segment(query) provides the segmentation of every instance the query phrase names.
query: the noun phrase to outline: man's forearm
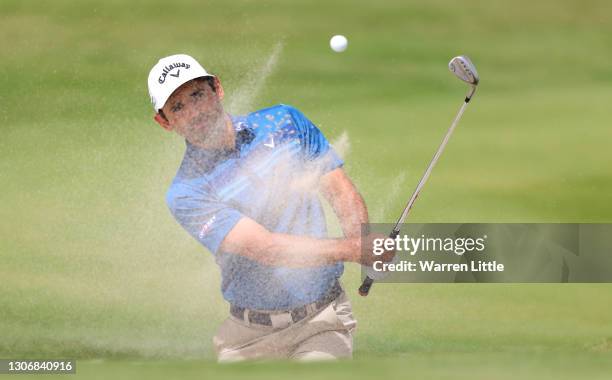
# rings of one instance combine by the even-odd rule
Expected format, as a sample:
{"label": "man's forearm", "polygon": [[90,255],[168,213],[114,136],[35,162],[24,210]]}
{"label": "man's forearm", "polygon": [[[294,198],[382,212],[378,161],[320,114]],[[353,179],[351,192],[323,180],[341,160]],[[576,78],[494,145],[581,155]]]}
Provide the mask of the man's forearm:
{"label": "man's forearm", "polygon": [[354,261],[358,258],[356,255],[360,248],[358,239],[319,239],[303,236],[271,233],[270,238],[258,245],[260,251],[258,255],[260,261],[270,265],[292,267],[308,267],[332,264],[341,261]]}
{"label": "man's forearm", "polygon": [[343,232],[346,237],[359,237],[361,234],[361,226],[369,223],[369,219],[367,209],[364,201],[360,194],[355,192],[350,196],[346,197],[336,202],[334,209],[339,219]]}
{"label": "man's forearm", "polygon": [[298,235],[291,235],[271,232],[250,218],[243,218],[230,232],[221,244],[221,251],[229,252],[247,257],[266,265],[290,267],[313,267],[331,264],[341,261],[358,261],[360,257],[360,246],[361,242],[359,238],[341,239],[319,239]]}
{"label": "man's forearm", "polygon": [[344,171],[340,167],[322,178],[321,187],[323,194],[332,207],[341,225],[345,237],[360,237],[362,224],[369,224],[368,214],[366,205],[362,197]]}

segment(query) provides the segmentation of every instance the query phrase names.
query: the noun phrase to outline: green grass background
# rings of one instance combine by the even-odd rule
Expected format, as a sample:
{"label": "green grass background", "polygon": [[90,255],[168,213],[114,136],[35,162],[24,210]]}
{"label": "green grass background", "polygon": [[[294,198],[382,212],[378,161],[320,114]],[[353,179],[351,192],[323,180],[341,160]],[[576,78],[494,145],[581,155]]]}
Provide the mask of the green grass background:
{"label": "green grass background", "polygon": [[[368,299],[357,298],[358,268],[348,265],[344,283],[351,292],[358,323],[354,361],[322,365],[272,363],[217,366],[209,340],[228,311],[219,291],[219,275],[211,256],[177,226],[165,207],[164,194],[182,157],[184,142],[154,125],[146,87],[147,72],[160,56],[180,52],[190,53],[220,77],[230,98],[250,80],[280,40],[284,46],[276,67],[255,101],[255,108],[283,102],[300,107],[333,141],[346,132],[350,143],[345,166],[368,203],[375,222],[394,222],[460,105],[467,88],[446,71],[446,64],[453,55],[468,54],[477,65],[483,82],[410,217],[416,222],[609,222],[612,218],[612,115],[612,5],[607,1],[301,1],[66,1],[1,0],[0,9],[0,358],[78,357],[78,378],[228,378],[240,375],[251,378],[375,377],[400,378],[606,378],[612,371],[612,288],[608,285],[378,284]],[[350,48],[343,54],[332,53],[327,44],[331,34],[347,34]]]}

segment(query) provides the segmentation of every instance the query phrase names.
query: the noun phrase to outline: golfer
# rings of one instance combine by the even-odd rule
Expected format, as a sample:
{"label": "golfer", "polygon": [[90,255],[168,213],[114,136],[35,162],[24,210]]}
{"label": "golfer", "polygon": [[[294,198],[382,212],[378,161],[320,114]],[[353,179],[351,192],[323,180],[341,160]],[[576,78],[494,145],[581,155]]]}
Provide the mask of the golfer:
{"label": "golfer", "polygon": [[[210,74],[191,56],[180,54],[162,58],[149,72],[148,89],[156,113],[154,118],[165,130],[175,132],[186,139],[186,151],[179,169],[167,193],[167,203],[171,212],[180,225],[213,254],[222,274],[221,290],[229,305],[229,315],[213,339],[218,361],[291,358],[300,360],[350,358],[353,350],[352,335],[356,326],[350,304],[339,282],[345,261],[370,265],[375,258],[361,254],[360,226],[368,222],[367,210],[362,198],[342,168],[343,162],[333,150],[320,130],[296,108],[281,104],[242,116],[228,115],[222,105],[224,91],[218,77]],[[319,194],[327,200],[338,217],[344,234],[342,239],[327,238],[326,221]]]}

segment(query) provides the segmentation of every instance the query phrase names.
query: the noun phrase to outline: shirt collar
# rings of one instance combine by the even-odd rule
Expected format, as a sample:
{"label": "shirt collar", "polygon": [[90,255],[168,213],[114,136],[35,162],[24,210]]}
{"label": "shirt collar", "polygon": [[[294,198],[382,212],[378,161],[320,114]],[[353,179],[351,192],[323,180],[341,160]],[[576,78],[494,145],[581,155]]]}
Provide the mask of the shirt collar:
{"label": "shirt collar", "polygon": [[235,138],[235,149],[231,151],[221,152],[213,152],[200,148],[186,140],[185,141],[187,148],[186,155],[192,163],[202,167],[211,168],[217,164],[224,161],[229,158],[234,157],[239,157],[240,153],[244,146],[248,145],[256,137],[253,129],[247,121],[246,116],[233,116],[228,114],[232,122],[232,125],[236,133]]}
{"label": "shirt collar", "polygon": [[246,116],[230,116],[236,133],[236,143],[235,147],[236,151],[240,151],[244,145],[248,145],[255,138],[255,134],[253,129],[247,121]]}

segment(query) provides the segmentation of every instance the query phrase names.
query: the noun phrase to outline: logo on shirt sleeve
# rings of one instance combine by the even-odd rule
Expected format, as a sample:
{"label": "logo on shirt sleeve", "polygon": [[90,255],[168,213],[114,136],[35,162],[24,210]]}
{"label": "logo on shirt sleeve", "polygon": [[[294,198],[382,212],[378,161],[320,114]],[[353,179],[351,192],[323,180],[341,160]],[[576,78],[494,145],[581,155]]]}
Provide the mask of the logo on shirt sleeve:
{"label": "logo on shirt sleeve", "polygon": [[205,223],[204,224],[201,229],[198,236],[201,240],[206,235],[215,221],[216,219],[216,215],[215,215]]}
{"label": "logo on shirt sleeve", "polygon": [[275,146],[274,137],[271,133],[269,136],[269,140],[268,142],[263,144],[265,146],[270,148],[274,148]]}

